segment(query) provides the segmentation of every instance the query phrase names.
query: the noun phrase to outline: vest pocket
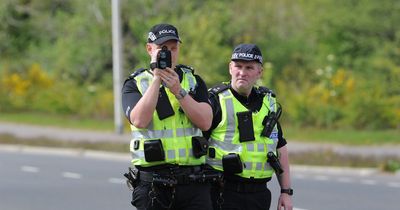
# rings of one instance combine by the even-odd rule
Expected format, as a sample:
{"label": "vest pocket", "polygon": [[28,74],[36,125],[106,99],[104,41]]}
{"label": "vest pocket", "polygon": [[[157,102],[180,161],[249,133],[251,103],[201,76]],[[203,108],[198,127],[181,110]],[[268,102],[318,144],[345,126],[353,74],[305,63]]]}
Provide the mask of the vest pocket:
{"label": "vest pocket", "polygon": [[223,156],[222,161],[223,169],[225,173],[230,174],[242,173],[243,171],[243,165],[239,155],[235,153],[230,153],[228,154]]}
{"label": "vest pocket", "polygon": [[201,136],[193,136],[192,139],[192,148],[194,157],[199,158],[202,156],[207,154],[208,146],[208,140]]}
{"label": "vest pocket", "polygon": [[164,161],[165,159],[165,155],[162,143],[160,139],[155,139],[157,140],[148,140],[144,142],[144,154],[146,162]]}

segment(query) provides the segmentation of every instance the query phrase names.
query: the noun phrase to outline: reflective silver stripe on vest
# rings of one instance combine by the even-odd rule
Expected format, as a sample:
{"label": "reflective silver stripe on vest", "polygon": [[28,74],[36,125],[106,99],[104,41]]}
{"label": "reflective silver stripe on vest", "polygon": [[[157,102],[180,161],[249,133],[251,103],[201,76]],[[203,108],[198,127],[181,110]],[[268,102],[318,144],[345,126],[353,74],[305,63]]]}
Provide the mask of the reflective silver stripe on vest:
{"label": "reflective silver stripe on vest", "polygon": [[[234,112],[235,114],[234,107],[234,106],[232,98],[228,98],[230,99],[226,99],[225,103],[227,116],[227,124],[225,136],[224,141],[225,142],[229,144],[232,144],[233,137],[235,132],[235,119]],[[222,92],[222,95],[226,96],[230,96],[233,95],[229,92],[231,91],[226,91]]]}
{"label": "reflective silver stripe on vest", "polygon": [[267,145],[268,147],[268,152],[273,151],[271,152],[275,152],[275,151],[277,147],[277,143],[278,139],[271,139],[273,140],[273,144],[269,144]]}
{"label": "reflective silver stripe on vest", "polygon": [[132,138],[135,139],[155,139],[168,138],[172,138],[173,136],[173,131],[172,129],[168,129],[166,130],[140,130],[132,131]]}
{"label": "reflective silver stripe on vest", "polygon": [[257,146],[258,147],[257,151],[260,152],[264,152],[265,151],[264,144],[262,143],[258,143]]}
{"label": "reflective silver stripe on vest", "polygon": [[[173,131],[172,129],[158,130],[154,130],[148,129],[146,130],[140,130],[132,131],[132,138],[135,139],[153,139],[170,138],[174,137],[173,135]],[[176,129],[176,137],[193,136],[202,136],[202,133],[200,129],[193,127],[191,128],[180,128]]]}
{"label": "reflective silver stripe on vest", "polygon": [[196,89],[195,88],[195,79],[193,75],[191,70],[190,69],[182,68],[181,67],[182,71],[187,75],[186,79],[187,77],[189,84],[189,91],[192,90]]}
{"label": "reflective silver stripe on vest", "polygon": [[211,158],[207,157],[207,163],[213,166],[221,167],[222,169],[222,160]]}
{"label": "reflective silver stripe on vest", "polygon": [[244,169],[247,170],[252,170],[252,162],[244,162]]}
{"label": "reflective silver stripe on vest", "polygon": [[255,151],[254,147],[255,149],[255,145],[251,143],[247,143],[249,144],[246,144],[247,150],[253,152]]}
{"label": "reflective silver stripe on vest", "polygon": [[267,99],[268,97],[268,99],[270,105],[270,109],[268,110],[272,111],[270,112],[275,111],[275,104],[276,106],[274,99],[273,101],[273,96],[272,98],[271,93],[269,93]]}
{"label": "reflective silver stripe on vest", "polygon": [[175,159],[175,150],[169,150],[168,149],[167,154],[168,159]]}
{"label": "reflective silver stripe on vest", "polygon": [[186,157],[186,150],[184,147],[183,149],[179,149],[179,157]]}
{"label": "reflective silver stripe on vest", "polygon": [[144,159],[144,151],[140,150],[136,150],[136,151],[131,152],[132,159]]}
{"label": "reflective silver stripe on vest", "polygon": [[177,128],[176,131],[176,135],[177,137],[190,136],[202,136],[202,133],[200,129],[196,127],[193,127],[189,128]]}
{"label": "reflective silver stripe on vest", "polygon": [[146,92],[149,86],[149,78],[142,78],[140,79],[141,89],[142,95]]}
{"label": "reflective silver stripe on vest", "polygon": [[263,163],[259,162],[257,162],[256,165],[256,170],[260,171],[261,169],[262,171],[262,167]]}
{"label": "reflective silver stripe on vest", "polygon": [[214,146],[213,147],[219,148],[225,151],[236,152],[241,152],[242,150],[242,148],[240,144],[233,144],[224,142],[211,138],[211,141],[210,146]]}
{"label": "reflective silver stripe on vest", "polygon": [[[254,152],[255,152],[255,144],[251,143],[247,143],[246,145],[247,151]],[[264,149],[264,144],[262,143],[257,143],[257,152],[262,152],[266,151]]]}

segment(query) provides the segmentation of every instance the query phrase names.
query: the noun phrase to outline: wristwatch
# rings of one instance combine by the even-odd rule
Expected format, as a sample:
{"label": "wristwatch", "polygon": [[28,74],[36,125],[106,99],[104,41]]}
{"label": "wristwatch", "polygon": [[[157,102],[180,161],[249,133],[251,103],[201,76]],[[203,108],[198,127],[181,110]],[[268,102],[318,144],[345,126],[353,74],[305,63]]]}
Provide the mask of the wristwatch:
{"label": "wristwatch", "polygon": [[178,94],[179,95],[175,95],[176,99],[180,100],[184,98],[187,94],[186,90],[182,88],[182,90],[181,88]]}
{"label": "wristwatch", "polygon": [[150,64],[150,69],[153,70],[156,68],[157,68],[157,62],[153,62],[151,63]]}
{"label": "wristwatch", "polygon": [[291,196],[293,195],[293,189],[291,188],[287,188],[289,189],[281,189],[281,193],[285,193]]}

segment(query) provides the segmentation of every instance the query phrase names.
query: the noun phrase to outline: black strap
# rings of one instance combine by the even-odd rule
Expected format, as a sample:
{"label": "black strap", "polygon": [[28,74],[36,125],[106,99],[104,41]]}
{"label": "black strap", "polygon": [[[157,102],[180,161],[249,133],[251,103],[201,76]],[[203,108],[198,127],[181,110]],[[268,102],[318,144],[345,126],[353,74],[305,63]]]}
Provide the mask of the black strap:
{"label": "black strap", "polygon": [[186,71],[183,71],[183,69],[190,70],[192,74],[194,74],[194,70],[195,71],[193,67],[187,65],[179,64],[175,66],[177,67],[176,68],[180,69],[184,72]]}
{"label": "black strap", "polygon": [[210,94],[217,95],[222,92],[230,88],[230,84],[229,83],[227,84],[228,83],[224,83],[217,85],[209,89],[208,91]]}
{"label": "black strap", "polygon": [[139,171],[139,179],[143,181],[153,183],[166,185],[171,186],[179,184],[188,184],[198,182],[196,183],[214,182],[222,179],[222,173],[211,171],[204,170],[201,166],[195,166],[191,167],[177,168],[166,169],[154,171]]}
{"label": "black strap", "polygon": [[271,90],[268,88],[263,86],[259,86],[256,90],[258,94],[266,95],[269,94],[273,97],[276,97],[275,93]]}

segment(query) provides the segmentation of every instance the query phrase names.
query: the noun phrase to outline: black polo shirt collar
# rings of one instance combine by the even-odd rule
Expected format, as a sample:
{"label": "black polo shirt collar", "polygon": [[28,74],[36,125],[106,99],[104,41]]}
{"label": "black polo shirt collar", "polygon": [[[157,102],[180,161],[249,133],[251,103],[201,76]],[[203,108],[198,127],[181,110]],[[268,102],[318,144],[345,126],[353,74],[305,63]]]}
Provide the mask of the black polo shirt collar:
{"label": "black polo shirt collar", "polygon": [[258,95],[257,92],[254,87],[253,87],[249,96],[249,97],[241,95],[235,91],[231,86],[230,89],[234,96],[240,103],[253,112],[259,111],[261,107],[263,98]]}

